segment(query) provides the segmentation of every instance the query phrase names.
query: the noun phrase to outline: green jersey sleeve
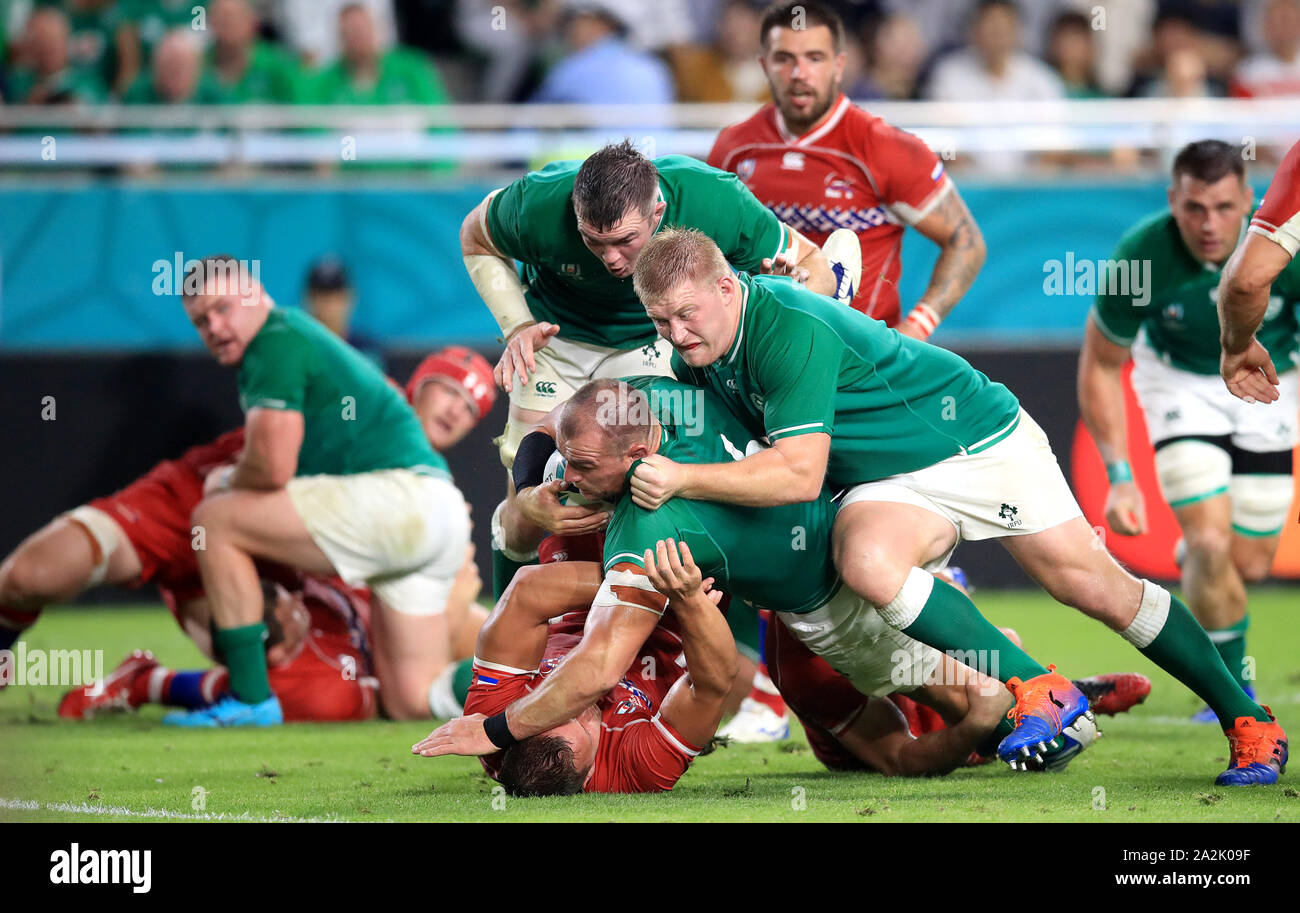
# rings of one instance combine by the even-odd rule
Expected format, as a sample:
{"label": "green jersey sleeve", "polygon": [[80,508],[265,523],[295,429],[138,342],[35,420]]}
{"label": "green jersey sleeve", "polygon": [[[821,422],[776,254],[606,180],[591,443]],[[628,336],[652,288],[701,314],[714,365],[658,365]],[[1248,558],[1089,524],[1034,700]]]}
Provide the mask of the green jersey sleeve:
{"label": "green jersey sleeve", "polygon": [[681,539],[679,516],[680,505],[670,501],[654,511],[646,510],[633,504],[630,496],[624,496],[612,518],[606,534],[603,567],[607,571],[616,564],[627,562],[644,569],[644,552],[648,549],[653,550],[659,540],[668,538]]}
{"label": "green jersey sleeve", "polygon": [[[762,261],[786,250],[792,240],[789,230],[772,211],[762,204],[737,176],[726,172],[726,176],[721,182],[724,197],[717,212],[725,215],[730,230],[719,235],[711,233],[729,263],[735,268],[753,274],[762,274]],[[728,239],[730,244],[720,243]]]}
{"label": "green jersey sleeve", "polygon": [[[1119,293],[1115,289],[1120,283],[1102,283],[1101,287],[1112,290],[1099,293],[1090,314],[1093,321],[1105,337],[1117,345],[1130,346],[1136,338],[1139,328],[1148,315],[1146,309],[1135,304],[1133,296]],[[1120,241],[1111,261],[1117,263],[1127,263],[1133,260],[1133,247],[1127,238]],[[1066,281],[1072,281],[1068,276]]]}
{"label": "green jersey sleeve", "polygon": [[833,433],[839,373],[844,341],[827,326],[809,315],[791,310],[782,313],[761,343],[749,347],[753,361],[752,369],[761,389],[764,431],[772,444],[781,438],[813,433]]}
{"label": "green jersey sleeve", "polygon": [[522,228],[525,223],[528,192],[528,175],[511,183],[493,196],[488,206],[486,222],[489,236],[494,246],[505,256],[525,262],[532,262],[537,259],[527,243],[526,235]]}
{"label": "green jersey sleeve", "polygon": [[239,383],[241,404],[245,411],[258,407],[303,412],[313,352],[290,330],[278,326],[258,335],[250,345],[240,366]]}

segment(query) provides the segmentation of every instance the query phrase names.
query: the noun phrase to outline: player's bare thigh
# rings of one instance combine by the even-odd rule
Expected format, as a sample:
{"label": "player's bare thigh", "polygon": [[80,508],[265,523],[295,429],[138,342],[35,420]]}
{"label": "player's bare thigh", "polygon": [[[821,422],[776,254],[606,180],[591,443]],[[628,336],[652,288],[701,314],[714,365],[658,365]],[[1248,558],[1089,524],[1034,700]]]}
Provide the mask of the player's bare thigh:
{"label": "player's bare thigh", "polygon": [[372,593],[371,608],[371,634],[376,673],[380,683],[380,701],[385,715],[393,719],[425,719],[430,717],[428,693],[433,681],[452,659],[446,614],[416,615],[404,614],[393,610]]}
{"label": "player's bare thigh", "polygon": [[896,596],[913,567],[922,566],[943,556],[953,549],[957,541],[957,530],[946,517],[912,504],[886,501],[859,501],[841,509],[834,523],[832,540],[835,565],[846,584],[860,596],[875,606],[887,605]]}
{"label": "player's bare thigh", "polygon": [[[23,541],[0,565],[0,603],[17,607],[38,607],[50,602],[73,599],[91,586],[98,549],[88,530],[80,523],[65,515],[55,519]],[[106,571],[99,585],[121,585],[137,581],[142,571],[141,561],[128,537],[106,513],[101,516],[116,536],[108,557]]]}
{"label": "player's bare thigh", "polygon": [[207,497],[193,512],[193,522],[204,531],[207,548],[197,551],[201,566],[210,563],[214,548],[221,545],[233,547],[247,554],[275,561],[311,573],[333,576],[336,572],[330,561],[313,540],[297,511],[289,494],[282,489],[267,492],[243,490],[229,491]]}
{"label": "player's bare thigh", "polygon": [[1020,536],[1005,536],[999,540],[1026,572],[1055,599],[1080,610],[1117,631],[1126,629],[1136,616],[1142,595],[1142,582],[1122,568],[1105,547],[1104,542],[1083,517],[1078,516],[1045,530]]}

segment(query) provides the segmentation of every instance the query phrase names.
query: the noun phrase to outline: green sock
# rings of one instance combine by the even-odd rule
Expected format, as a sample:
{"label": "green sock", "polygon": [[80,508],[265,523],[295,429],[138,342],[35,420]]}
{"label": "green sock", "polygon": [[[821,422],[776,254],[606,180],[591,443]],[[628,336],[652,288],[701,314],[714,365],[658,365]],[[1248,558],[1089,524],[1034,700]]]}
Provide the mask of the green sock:
{"label": "green sock", "polygon": [[453,695],[462,708],[464,707],[473,678],[473,658],[466,658],[458,662],[452,678],[451,686]]}
{"label": "green sock", "polygon": [[[1184,604],[1170,593],[1169,612],[1164,624],[1153,641],[1139,651],[1185,685],[1208,704],[1218,717],[1222,729],[1231,728],[1238,717],[1251,717],[1262,722],[1268,722],[1268,714],[1245,694],[1236,678],[1226,665],[1207,634]],[[1148,601],[1145,594],[1139,616],[1146,609]],[[1244,643],[1241,649],[1244,656]]]}
{"label": "green sock", "polygon": [[1246,653],[1246,633],[1249,626],[1249,618],[1247,614],[1239,623],[1220,629],[1206,632],[1218,652],[1225,666],[1234,676],[1240,685],[1244,686],[1248,683],[1245,674],[1244,661]]}
{"label": "green sock", "polygon": [[958,589],[935,577],[933,587],[919,615],[901,632],[942,652],[949,652],[961,661],[1004,682],[1015,676],[1023,680],[1047,673],[1046,669],[1013,643],[999,630],[982,616],[973,602]]}
{"label": "green sock", "polygon": [[229,689],[232,696],[245,704],[258,704],[272,696],[269,686],[264,642],[269,634],[263,621],[250,625],[227,629],[216,629],[214,633],[214,648],[218,656],[223,659],[229,673]]}
{"label": "green sock", "polygon": [[520,568],[537,564],[536,556],[527,561],[515,561],[498,548],[494,541],[492,549],[492,579],[494,600],[499,600],[501,596]]}

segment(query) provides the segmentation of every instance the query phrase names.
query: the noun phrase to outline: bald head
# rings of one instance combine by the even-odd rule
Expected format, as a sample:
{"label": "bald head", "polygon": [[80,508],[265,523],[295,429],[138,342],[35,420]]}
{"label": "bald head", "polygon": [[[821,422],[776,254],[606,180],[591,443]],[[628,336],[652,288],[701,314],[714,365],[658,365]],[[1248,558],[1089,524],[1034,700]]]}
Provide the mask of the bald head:
{"label": "bald head", "polygon": [[154,87],[160,99],[173,103],[182,103],[191,100],[197,86],[201,64],[201,47],[193,32],[187,29],[175,29],[167,33],[155,48],[152,66]]}

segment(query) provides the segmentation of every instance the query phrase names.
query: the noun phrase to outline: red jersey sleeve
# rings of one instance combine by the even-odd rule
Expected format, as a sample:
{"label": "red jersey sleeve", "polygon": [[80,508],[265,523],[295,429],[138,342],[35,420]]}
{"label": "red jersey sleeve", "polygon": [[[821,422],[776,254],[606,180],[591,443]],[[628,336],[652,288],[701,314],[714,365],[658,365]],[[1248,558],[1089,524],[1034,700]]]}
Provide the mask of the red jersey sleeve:
{"label": "red jersey sleeve", "polygon": [[731,138],[735,127],[726,127],[719,133],[706,160],[707,164],[715,168],[722,169],[722,165],[727,153],[734,144]]}
{"label": "red jersey sleeve", "polygon": [[605,719],[592,775],[584,791],[606,793],[639,793],[671,790],[701,749],[687,742],[659,715],[638,714],[626,715],[608,714]]}
{"label": "red jersey sleeve", "polygon": [[1251,221],[1249,231],[1268,238],[1282,247],[1294,258],[1300,250],[1300,142],[1296,142],[1290,150],[1277,170],[1261,204]]}
{"label": "red jersey sleeve", "polygon": [[915,224],[925,218],[950,186],[943,162],[920,138],[875,118],[867,132],[860,154],[863,160],[873,163],[872,171],[881,185],[878,189],[883,201],[909,224]]}
{"label": "red jersey sleeve", "polygon": [[511,703],[527,694],[538,674],[536,670],[522,670],[481,660],[476,657],[473,662],[473,679],[469,688],[464,709],[466,715],[480,713],[491,716],[503,711]]}

